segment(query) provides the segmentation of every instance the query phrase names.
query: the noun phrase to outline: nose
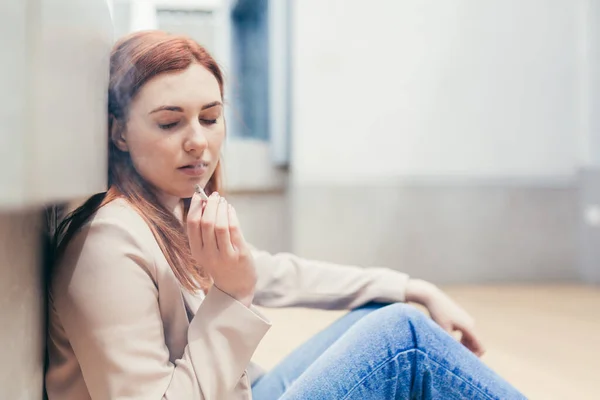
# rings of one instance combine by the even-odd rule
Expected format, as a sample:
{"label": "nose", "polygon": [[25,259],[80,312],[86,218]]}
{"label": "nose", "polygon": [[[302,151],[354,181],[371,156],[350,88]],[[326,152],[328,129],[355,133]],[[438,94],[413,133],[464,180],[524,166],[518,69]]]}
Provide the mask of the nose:
{"label": "nose", "polygon": [[184,150],[189,153],[195,153],[199,154],[203,152],[208,146],[208,141],[203,128],[199,123],[196,123],[191,129],[184,143]]}

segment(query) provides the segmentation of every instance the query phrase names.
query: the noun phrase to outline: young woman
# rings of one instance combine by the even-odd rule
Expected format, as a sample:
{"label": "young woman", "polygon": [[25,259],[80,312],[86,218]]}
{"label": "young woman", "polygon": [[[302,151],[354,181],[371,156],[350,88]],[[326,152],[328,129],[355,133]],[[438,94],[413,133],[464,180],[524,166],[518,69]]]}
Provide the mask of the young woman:
{"label": "young woman", "polygon": [[[131,34],[117,43],[111,56],[109,99],[109,190],[92,197],[63,222],[57,231],[56,256],[49,302],[47,392],[50,400],[91,399],[261,399],[518,399],[523,397],[476,358],[483,352],[469,315],[433,285],[385,268],[362,268],[305,260],[289,254],[272,255],[256,250],[245,241],[234,209],[220,194],[220,152],[225,133],[223,110],[223,76],[217,64],[201,46],[188,38],[155,31]],[[252,304],[270,307],[296,306],[354,310],[302,346],[271,371],[264,374],[250,359],[271,324]],[[426,305],[433,320],[405,304],[406,300]],[[198,184],[210,195],[206,202],[194,191]],[[462,333],[461,344],[447,333],[458,330]]]}

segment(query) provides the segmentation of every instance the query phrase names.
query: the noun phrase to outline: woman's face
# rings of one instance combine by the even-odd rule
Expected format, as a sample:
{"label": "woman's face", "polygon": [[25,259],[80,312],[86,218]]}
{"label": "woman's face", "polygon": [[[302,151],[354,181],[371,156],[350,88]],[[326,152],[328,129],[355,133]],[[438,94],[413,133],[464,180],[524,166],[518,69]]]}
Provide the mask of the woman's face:
{"label": "woman's face", "polygon": [[121,138],[112,138],[120,149],[129,152],[135,168],[142,177],[159,191],[158,196],[169,201],[192,196],[195,184],[206,185],[216,168],[225,134],[221,93],[216,78],[205,68],[198,64],[193,64],[187,69],[180,72],[159,75],[146,83],[131,103],[127,123]]}

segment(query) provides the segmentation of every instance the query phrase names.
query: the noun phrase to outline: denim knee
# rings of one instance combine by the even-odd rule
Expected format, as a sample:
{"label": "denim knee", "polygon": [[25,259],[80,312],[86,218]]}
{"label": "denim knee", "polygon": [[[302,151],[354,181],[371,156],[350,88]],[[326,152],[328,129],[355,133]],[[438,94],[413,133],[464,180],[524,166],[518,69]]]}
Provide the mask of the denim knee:
{"label": "denim knee", "polygon": [[417,348],[422,344],[422,339],[427,337],[433,329],[431,319],[412,305],[397,303],[382,308],[373,312],[366,318],[377,336],[379,336],[388,341],[395,347],[399,349],[406,349]]}
{"label": "denim knee", "polygon": [[395,303],[384,307],[380,310],[381,316],[384,320],[387,320],[392,323],[396,323],[405,324],[409,323],[418,327],[430,319],[415,307],[411,305],[403,303]]}

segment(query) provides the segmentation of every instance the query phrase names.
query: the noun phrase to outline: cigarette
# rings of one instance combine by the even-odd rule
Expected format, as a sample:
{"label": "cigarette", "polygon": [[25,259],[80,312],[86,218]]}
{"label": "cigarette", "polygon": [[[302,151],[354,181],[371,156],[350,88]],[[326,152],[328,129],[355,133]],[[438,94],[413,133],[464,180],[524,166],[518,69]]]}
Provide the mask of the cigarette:
{"label": "cigarette", "polygon": [[203,200],[208,200],[208,197],[201,186],[197,184],[195,186],[195,192],[199,194]]}

